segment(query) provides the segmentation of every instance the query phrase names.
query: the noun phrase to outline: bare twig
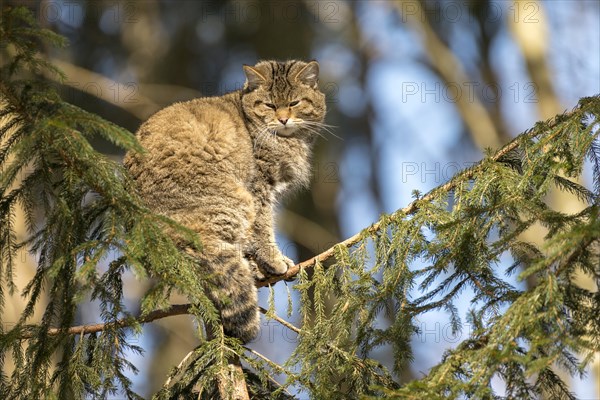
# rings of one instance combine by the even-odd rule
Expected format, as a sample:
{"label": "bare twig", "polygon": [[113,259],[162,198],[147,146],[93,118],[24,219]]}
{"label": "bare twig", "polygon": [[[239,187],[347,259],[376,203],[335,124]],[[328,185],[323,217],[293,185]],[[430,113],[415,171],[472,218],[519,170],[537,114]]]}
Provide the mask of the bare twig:
{"label": "bare twig", "polygon": [[296,333],[300,334],[301,333],[301,329],[284,320],[278,316],[272,313],[269,313],[268,310],[264,309],[263,307],[259,307],[259,310],[270,318],[280,323],[284,326],[293,331]]}
{"label": "bare twig", "polygon": [[[289,371],[285,370],[279,365],[262,354],[254,350],[249,348],[244,348],[249,352],[257,357],[261,359],[271,366],[272,368],[277,369],[281,372],[294,376],[294,374]],[[279,389],[282,385],[269,375],[267,376],[270,382]],[[283,391],[290,396],[293,396],[284,387]]]}
{"label": "bare twig", "polygon": [[189,352],[181,361],[177,366],[174,373],[171,375],[169,377],[163,386],[163,388],[167,389],[171,387],[171,382],[175,376],[179,374],[179,373],[183,368],[184,365],[191,356],[195,353],[197,349],[195,348]]}
{"label": "bare twig", "polygon": [[[112,323],[102,323],[87,325],[74,326],[67,329],[57,328],[52,328],[48,330],[47,334],[51,336],[57,335],[62,333],[73,334],[79,334],[83,333],[87,334],[100,332],[110,327],[119,327],[130,326],[136,323],[145,323],[171,316],[191,314],[190,313],[191,304],[175,304],[164,310],[156,310],[151,312],[145,316],[136,318],[124,318]],[[29,339],[34,337],[33,332],[28,332],[20,336],[24,339]]]}

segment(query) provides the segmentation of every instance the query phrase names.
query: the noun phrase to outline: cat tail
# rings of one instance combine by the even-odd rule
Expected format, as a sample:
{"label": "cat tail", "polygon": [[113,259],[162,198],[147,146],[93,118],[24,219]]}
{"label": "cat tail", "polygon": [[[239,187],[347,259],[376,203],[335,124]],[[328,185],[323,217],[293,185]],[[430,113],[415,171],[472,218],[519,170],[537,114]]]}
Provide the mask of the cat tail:
{"label": "cat tail", "polygon": [[207,289],[208,295],[220,314],[225,335],[239,338],[244,344],[250,341],[258,335],[260,327],[260,318],[258,308],[257,291],[254,274],[247,259],[241,256],[241,252],[237,249],[228,247],[219,250],[217,254],[206,258],[206,262],[213,277],[211,284]]}

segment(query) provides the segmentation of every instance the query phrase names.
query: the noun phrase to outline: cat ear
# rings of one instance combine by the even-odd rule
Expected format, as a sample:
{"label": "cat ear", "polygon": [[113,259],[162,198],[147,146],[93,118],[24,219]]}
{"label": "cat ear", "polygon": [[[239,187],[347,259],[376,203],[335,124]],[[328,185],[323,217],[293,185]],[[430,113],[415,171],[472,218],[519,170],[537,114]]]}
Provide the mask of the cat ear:
{"label": "cat ear", "polygon": [[296,76],[296,80],[311,87],[316,87],[318,82],[319,68],[319,64],[315,61],[310,61]]}
{"label": "cat ear", "polygon": [[246,76],[246,82],[245,87],[249,90],[253,90],[266,82],[266,78],[254,68],[248,65],[243,65],[244,72]]}

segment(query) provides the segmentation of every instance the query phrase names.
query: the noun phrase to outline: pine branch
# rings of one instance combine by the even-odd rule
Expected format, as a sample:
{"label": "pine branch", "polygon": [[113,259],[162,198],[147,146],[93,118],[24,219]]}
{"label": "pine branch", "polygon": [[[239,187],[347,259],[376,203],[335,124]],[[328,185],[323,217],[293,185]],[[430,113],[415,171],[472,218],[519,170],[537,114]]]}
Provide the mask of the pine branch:
{"label": "pine branch", "polygon": [[[288,375],[295,375],[290,371],[284,369],[278,364],[268,358],[262,354],[250,348],[245,348],[248,352],[259,358],[271,367],[278,370],[278,371],[286,373]],[[291,393],[284,388],[274,379],[270,376],[268,376],[269,380],[274,387],[278,388],[282,388],[282,391],[287,395],[291,397]]]}
{"label": "pine branch", "polygon": [[[464,170],[453,177],[450,181],[443,185],[436,187],[422,197],[415,200],[405,207],[394,212],[394,216],[406,216],[414,213],[419,209],[419,205],[438,197],[442,193],[447,193],[456,188],[458,184],[472,178],[486,167],[486,162],[490,161],[497,161],[501,160],[520,145],[523,140],[528,139],[532,139],[546,132],[533,130],[518,137],[506,145],[489,158],[481,161],[472,167]],[[335,255],[335,249],[339,247],[344,247],[349,248],[356,244],[366,237],[378,232],[382,224],[381,218],[376,223],[356,234],[332,246],[323,252],[311,258],[293,266],[283,275],[270,278],[256,283],[258,287],[262,287],[276,283],[282,280],[286,280],[293,279],[299,272],[302,269],[313,267],[317,262],[321,263],[328,260]],[[547,126],[549,130],[565,118],[569,118],[576,110],[556,117],[549,121]]]}
{"label": "pine branch", "polygon": [[[47,336],[54,336],[62,334],[68,334],[72,335],[97,333],[107,329],[107,328],[132,326],[138,324],[148,323],[156,320],[172,316],[193,314],[191,313],[192,304],[175,304],[164,310],[156,310],[149,313],[145,316],[136,318],[123,318],[111,323],[99,323],[95,324],[74,326],[67,329],[52,328],[47,331]],[[23,339],[29,339],[36,336],[31,332],[27,332],[20,336]],[[34,328],[33,326],[25,327],[23,328],[26,330]]]}
{"label": "pine branch", "polygon": [[[127,342],[129,330],[139,331],[140,325],[173,315],[191,314],[205,326],[207,338],[177,366],[158,397],[162,399],[199,391],[204,398],[233,395],[245,399],[276,387],[269,383],[272,373],[285,372],[289,379],[275,394],[296,383],[315,398],[345,398],[366,395],[381,396],[389,389],[482,398],[494,393],[489,383],[495,373],[507,382],[507,395],[526,398],[539,392],[563,393],[561,378],[550,373],[554,365],[573,375],[590,363],[593,352],[600,349],[597,294],[570,285],[576,270],[598,277],[598,185],[593,193],[577,183],[586,156],[592,159],[595,178],[600,172],[597,122],[600,117],[600,97],[581,99],[578,108],[534,127],[476,165],[390,215],[384,215],[376,223],[310,259],[293,266],[286,275],[255,283],[260,287],[299,275],[295,288],[301,299],[302,330],[274,314],[274,306],[260,311],[299,335],[295,350],[282,368],[224,335],[215,306],[206,295],[207,272],[192,255],[184,253],[164,231],[175,228],[197,245],[196,235],[155,214],[147,212],[122,168],[94,151],[89,138],[99,134],[124,149],[138,146],[132,133],[61,100],[46,84],[26,77],[41,77],[49,62],[37,56],[36,43],[25,38],[11,67],[0,66],[1,121],[11,116],[18,118],[0,127],[0,212],[0,276],[11,288],[14,256],[20,248],[37,254],[38,272],[22,292],[28,303],[17,324],[5,333],[0,325],[0,360],[11,350],[15,367],[11,377],[0,374],[0,398],[77,398],[87,395],[104,398],[120,390],[130,398],[137,398],[125,370],[137,371],[126,355],[142,349]],[[461,330],[461,320],[453,300],[469,285],[475,293],[469,318],[476,330],[422,379],[400,388],[386,369],[373,356],[386,345],[392,347],[395,371],[400,371],[413,359],[411,337],[420,331],[415,322],[420,314],[443,307],[450,315],[453,334]],[[123,273],[131,270],[139,277],[152,276],[154,284],[141,301],[141,314],[135,317],[125,308]],[[540,283],[529,291],[518,291],[498,275],[500,257],[509,251],[523,271],[519,277],[534,275]],[[34,28],[24,9],[0,16],[0,47]],[[554,187],[589,202],[589,207],[574,215],[554,211],[544,196]],[[72,326],[81,300],[91,294],[91,301],[99,301],[101,324]],[[540,224],[548,230],[543,249],[519,244],[519,236],[534,224]],[[13,216],[20,203],[26,210],[31,238],[16,243]],[[45,291],[49,300],[40,325],[25,325]],[[174,289],[186,296],[190,304],[168,305],[168,296]],[[114,252],[120,255],[105,272],[97,267]],[[35,227],[35,214],[39,209],[46,217],[42,227]],[[8,22],[10,14],[27,29],[15,30]],[[242,372],[240,360],[259,375]],[[537,388],[526,382],[538,373]],[[378,325],[382,316],[389,318],[389,326]],[[426,293],[415,300],[413,288]]]}
{"label": "pine branch", "polygon": [[[100,332],[108,328],[121,327],[125,327],[152,322],[161,319],[173,316],[184,315],[193,315],[192,309],[193,305],[189,303],[185,304],[175,304],[166,309],[153,311],[142,317],[132,318],[123,318],[111,323],[102,323],[74,326],[67,329],[52,328],[47,331],[47,336],[54,336],[62,334],[76,335],[91,334]],[[268,313],[266,309],[259,307],[259,309],[264,315],[269,314],[269,317],[285,326],[289,329],[297,333],[301,333],[301,330],[288,322],[277,316]],[[19,337],[22,339],[30,339],[36,336],[31,332],[25,332]],[[26,326],[23,330],[25,331],[34,329],[34,326]]]}

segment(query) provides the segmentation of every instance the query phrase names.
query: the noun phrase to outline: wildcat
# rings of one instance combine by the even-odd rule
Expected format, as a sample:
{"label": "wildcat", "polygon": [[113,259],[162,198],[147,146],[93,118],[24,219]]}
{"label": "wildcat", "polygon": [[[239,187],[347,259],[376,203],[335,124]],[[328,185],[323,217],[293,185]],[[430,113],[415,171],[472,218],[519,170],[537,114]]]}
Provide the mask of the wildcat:
{"label": "wildcat", "polygon": [[284,62],[262,61],[254,66],[243,65],[246,80],[243,89],[217,97],[200,98],[172,105],[159,111],[142,124],[137,133],[138,140],[147,151],[142,154],[130,152],[125,156],[124,162],[149,208],[184,225],[198,233],[203,245],[203,252],[197,256],[216,279],[208,294],[220,313],[225,333],[246,342],[257,336],[259,325],[255,278],[284,274],[293,263],[275,246],[273,214],[274,207],[284,194],[309,183],[311,147],[323,124],[326,111],[325,96],[318,88],[319,65],[316,61],[306,62],[293,60]]}

